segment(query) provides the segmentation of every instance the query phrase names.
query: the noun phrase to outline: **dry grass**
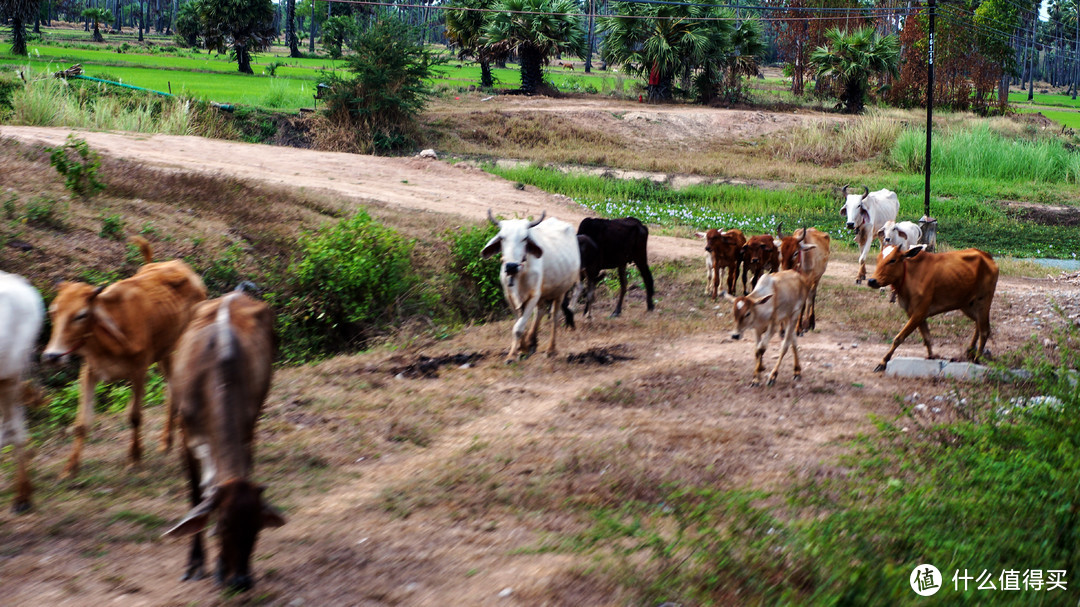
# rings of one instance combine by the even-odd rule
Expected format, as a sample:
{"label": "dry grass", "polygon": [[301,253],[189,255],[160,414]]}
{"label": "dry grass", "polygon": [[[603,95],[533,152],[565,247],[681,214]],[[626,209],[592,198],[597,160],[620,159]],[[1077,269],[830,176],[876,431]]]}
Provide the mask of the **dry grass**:
{"label": "dry grass", "polygon": [[904,121],[871,111],[865,118],[843,122],[823,121],[811,122],[800,128],[775,135],[767,140],[766,147],[775,156],[797,162],[806,162],[824,166],[835,167],[845,163],[853,163],[878,157],[891,149],[904,126]]}

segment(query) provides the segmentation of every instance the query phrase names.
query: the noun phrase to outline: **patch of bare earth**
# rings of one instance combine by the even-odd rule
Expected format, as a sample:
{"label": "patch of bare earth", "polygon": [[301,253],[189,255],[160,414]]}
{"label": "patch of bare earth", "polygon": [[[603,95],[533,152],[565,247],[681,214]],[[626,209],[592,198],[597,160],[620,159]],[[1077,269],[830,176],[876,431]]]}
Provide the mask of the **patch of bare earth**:
{"label": "patch of bare earth", "polygon": [[[665,482],[727,488],[781,489],[800,479],[847,473],[835,459],[857,433],[872,431],[868,415],[897,416],[904,398],[916,392],[925,398],[986,387],[890,378],[870,372],[905,319],[883,294],[852,284],[856,268],[845,255],[830,265],[819,300],[818,329],[799,340],[804,379],[793,383],[790,353],[773,388],[749,388],[753,345],[730,340],[730,307],[705,298],[700,242],[659,236],[650,245],[659,292],[656,312],[646,314],[641,289],[631,289],[622,318],[608,319],[614,294],[602,291],[594,317],[558,333],[558,357],[537,356],[509,366],[501,362],[509,345],[509,321],[468,327],[448,340],[416,342],[278,371],[258,434],[256,474],[289,523],[262,534],[253,563],[258,586],[242,597],[223,597],[209,581],[179,582],[188,545],[158,538],[188,507],[177,455],[148,454],[139,470],[126,471],[123,415],[100,415],[85,455],[85,471],[74,482],[57,479],[70,438],[47,434],[35,459],[36,509],[25,517],[0,512],[0,577],[5,605],[623,605],[633,591],[613,584],[588,554],[546,549],[586,527],[588,509],[663,497]],[[504,215],[547,213],[574,222],[587,214],[566,200],[528,188],[524,192],[477,170],[415,159],[373,158],[185,138],[81,132],[94,149],[151,165],[328,192],[342,205],[373,204],[387,221],[411,225],[481,220],[489,207]],[[1046,307],[1050,298],[1080,294],[1080,287],[1045,280],[1002,278],[994,308],[994,354],[1011,351],[1051,325],[1030,323],[1032,306]],[[937,352],[958,357],[973,329],[968,320],[950,314],[930,322]],[[0,127],[0,136],[62,143],[66,130]],[[162,421],[161,407],[148,410],[143,436],[155,437]],[[0,500],[9,501],[10,457],[0,462],[5,487]],[[430,360],[441,361],[434,374],[404,371]],[[924,355],[924,347],[913,337],[898,355]],[[765,357],[770,369],[778,350],[775,339]],[[551,332],[546,322],[540,335],[543,348]]]}

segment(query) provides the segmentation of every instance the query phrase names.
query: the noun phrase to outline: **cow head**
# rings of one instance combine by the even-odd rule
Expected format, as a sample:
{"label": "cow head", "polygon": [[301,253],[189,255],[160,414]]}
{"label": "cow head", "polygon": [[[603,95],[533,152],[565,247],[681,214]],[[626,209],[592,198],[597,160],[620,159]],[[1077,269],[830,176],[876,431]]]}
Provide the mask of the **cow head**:
{"label": "cow head", "polygon": [[865,203],[869,193],[868,187],[864,185],[864,193],[860,194],[848,194],[849,185],[845,185],[842,191],[845,198],[845,204],[840,210],[840,215],[847,218],[847,228],[851,230],[857,230],[865,223],[869,222],[870,218]]}
{"label": "cow head", "polygon": [[99,295],[104,288],[80,282],[60,282],[57,294],[49,309],[52,325],[52,332],[48,343],[42,355],[42,361],[47,363],[64,361],[71,354],[76,352],[84,346],[96,327],[99,327],[124,349],[128,346],[128,342],[108,312],[99,302]]}
{"label": "cow head", "polygon": [[905,281],[907,260],[915,257],[924,251],[926,245],[918,245],[905,252],[896,246],[885,246],[878,256],[874,275],[866,284],[871,288],[880,288],[892,285],[900,286]]}
{"label": "cow head", "polygon": [[509,285],[513,287],[516,276],[521,272],[528,261],[529,256],[540,258],[543,254],[542,248],[531,238],[530,230],[544,220],[546,212],[536,221],[522,220],[508,220],[496,221],[492,215],[489,208],[488,218],[491,223],[499,227],[499,233],[489,241],[481,251],[481,257],[488,258],[501,251],[502,255],[502,275],[506,277]]}
{"label": "cow head", "polygon": [[755,266],[767,264],[778,258],[779,245],[779,241],[768,235],[762,235],[750,239],[742,248],[742,257],[743,261]]}
{"label": "cow head", "polygon": [[216,518],[216,534],[219,539],[220,550],[216,572],[217,582],[233,590],[246,591],[255,585],[250,570],[250,559],[260,530],[269,527],[279,527],[285,524],[285,518],[262,498],[265,487],[240,479],[235,479],[210,488],[207,497],[190,511],[176,526],[166,532],[165,536],[181,537],[200,533],[207,525],[212,515]]}
{"label": "cow head", "polygon": [[772,311],[758,308],[772,299],[774,294],[770,293],[761,297],[745,296],[734,298],[729,295],[724,298],[733,301],[733,317],[736,327],[731,335],[732,339],[739,340],[743,333],[757,325],[758,315],[763,314],[771,315]]}
{"label": "cow head", "polygon": [[805,242],[806,232],[804,228],[801,236],[797,230],[795,235],[784,238],[780,247],[781,265],[781,270],[795,269],[801,272],[807,271],[807,252],[816,248],[816,244]]}

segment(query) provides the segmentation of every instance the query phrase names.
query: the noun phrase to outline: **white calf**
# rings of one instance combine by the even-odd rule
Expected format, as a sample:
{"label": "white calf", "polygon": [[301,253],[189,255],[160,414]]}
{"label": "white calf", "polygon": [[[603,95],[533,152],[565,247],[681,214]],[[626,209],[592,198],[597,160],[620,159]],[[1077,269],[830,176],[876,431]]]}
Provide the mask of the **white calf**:
{"label": "white calf", "polygon": [[19,513],[29,509],[32,489],[27,470],[28,455],[25,448],[27,438],[22,399],[21,383],[31,362],[32,353],[42,325],[44,310],[42,299],[36,289],[20,276],[0,272],[0,450],[9,443],[13,444],[16,461],[14,511]]}

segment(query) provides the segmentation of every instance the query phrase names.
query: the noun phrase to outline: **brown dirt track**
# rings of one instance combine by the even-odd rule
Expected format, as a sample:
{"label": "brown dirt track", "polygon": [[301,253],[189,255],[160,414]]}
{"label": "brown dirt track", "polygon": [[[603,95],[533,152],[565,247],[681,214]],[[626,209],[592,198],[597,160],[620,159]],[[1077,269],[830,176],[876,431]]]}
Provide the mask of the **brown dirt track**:
{"label": "brown dirt track", "polygon": [[[844,473],[835,461],[846,440],[871,429],[867,415],[897,416],[902,398],[918,391],[920,401],[953,392],[954,383],[894,379],[870,373],[903,315],[878,294],[852,284],[856,266],[843,256],[828,267],[817,331],[799,340],[805,379],[795,385],[786,359],[775,388],[750,389],[751,345],[729,339],[728,305],[716,305],[702,296],[701,245],[695,240],[656,236],[649,242],[652,260],[676,262],[657,277],[661,297],[656,313],[645,314],[641,291],[632,291],[622,319],[607,319],[610,299],[577,332],[559,331],[560,357],[503,366],[509,322],[472,327],[446,341],[432,341],[280,370],[259,431],[259,476],[290,522],[263,534],[253,562],[259,585],[245,597],[223,597],[209,581],[179,582],[187,544],[160,541],[157,535],[187,510],[177,457],[151,454],[136,472],[123,469],[121,415],[101,416],[88,449],[84,479],[67,484],[57,481],[66,439],[40,446],[34,478],[42,488],[34,512],[22,517],[0,512],[0,585],[3,605],[591,605],[620,604],[627,595],[590,569],[591,556],[533,550],[553,535],[572,533],[584,524],[561,506],[564,499],[578,503],[654,496],[661,481],[679,479],[717,487],[779,488],[799,478]],[[91,147],[111,156],[178,170],[230,175],[289,187],[319,189],[359,204],[479,219],[490,209],[505,215],[552,215],[576,224],[587,212],[564,198],[505,182],[477,169],[415,158],[380,158],[260,146],[196,138],[81,132]],[[994,353],[1014,350],[1051,323],[1031,324],[1053,301],[1076,300],[1080,287],[1046,280],[1003,278],[994,305]],[[437,379],[395,378],[395,370],[422,354],[433,356],[478,351],[487,356],[470,368],[444,367]],[[931,325],[938,353],[957,357],[971,332],[970,322],[950,316]],[[60,144],[67,129],[0,126],[0,137]],[[608,347],[631,358],[608,365],[569,363],[564,355]],[[162,412],[151,409],[144,436],[155,436]],[[920,356],[926,351],[915,337],[898,354]],[[765,357],[775,362],[776,340]],[[156,516],[144,523],[131,512]]]}

